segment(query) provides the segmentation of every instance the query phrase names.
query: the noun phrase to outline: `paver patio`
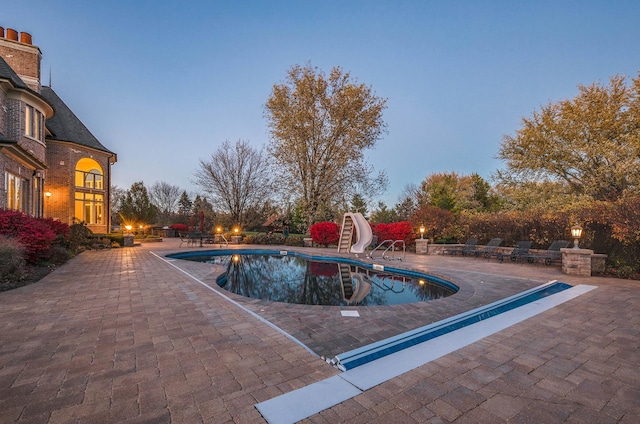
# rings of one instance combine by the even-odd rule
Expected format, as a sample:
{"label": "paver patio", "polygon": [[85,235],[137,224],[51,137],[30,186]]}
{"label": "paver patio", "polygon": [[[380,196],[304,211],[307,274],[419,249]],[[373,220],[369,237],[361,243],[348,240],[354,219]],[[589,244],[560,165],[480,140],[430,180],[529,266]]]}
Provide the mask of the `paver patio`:
{"label": "paver patio", "polygon": [[233,303],[194,279],[207,283],[222,269],[181,261],[165,261],[162,253],[178,250],[179,240],[168,240],[129,248],[85,252],[35,284],[0,294],[0,423],[94,423],[133,422],[137,423],[266,422],[253,405],[340,373],[336,369],[268,324],[267,320],[321,355],[331,355],[437,320],[557,278],[570,284],[592,284],[599,288],[541,314],[381,384],[353,398],[305,419],[308,423],[515,422],[547,423],[564,422],[636,423],[640,415],[640,299],[638,282],[597,277],[579,278],[563,275],[557,268],[526,264],[497,263],[467,258],[408,255],[405,266],[446,276],[460,285],[460,293],[432,304],[358,308],[361,318],[341,317],[338,307],[310,307],[275,304],[230,296]]}

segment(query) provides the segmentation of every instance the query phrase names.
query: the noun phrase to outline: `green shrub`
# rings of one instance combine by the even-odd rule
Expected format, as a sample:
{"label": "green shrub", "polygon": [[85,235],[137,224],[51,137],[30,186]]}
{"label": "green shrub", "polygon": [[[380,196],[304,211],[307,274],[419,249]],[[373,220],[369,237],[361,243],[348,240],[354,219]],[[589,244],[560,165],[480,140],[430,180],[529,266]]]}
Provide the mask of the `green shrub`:
{"label": "green shrub", "polygon": [[48,259],[48,263],[55,265],[60,265],[65,263],[69,260],[70,256],[70,252],[66,248],[59,246],[52,246],[47,255]]}
{"label": "green shrub", "polygon": [[20,281],[26,278],[27,274],[25,255],[25,249],[19,242],[14,239],[0,236],[0,287],[6,283],[12,283]]}
{"label": "green shrub", "polygon": [[79,222],[71,225],[69,233],[67,237],[67,241],[69,250],[74,254],[85,249],[85,248],[91,244],[90,237],[92,233],[91,230],[87,228],[85,222]]}
{"label": "green shrub", "polygon": [[291,236],[287,237],[284,244],[288,246],[304,247],[304,236]]}

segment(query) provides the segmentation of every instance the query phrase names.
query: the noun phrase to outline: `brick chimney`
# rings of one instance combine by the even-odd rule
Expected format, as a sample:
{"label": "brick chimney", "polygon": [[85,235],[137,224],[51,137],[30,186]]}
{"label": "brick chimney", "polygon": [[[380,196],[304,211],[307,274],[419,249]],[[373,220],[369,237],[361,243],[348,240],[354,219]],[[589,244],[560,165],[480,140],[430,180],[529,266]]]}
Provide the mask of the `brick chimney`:
{"label": "brick chimney", "polygon": [[41,90],[41,59],[42,55],[40,49],[32,44],[32,37],[29,33],[23,32],[19,32],[14,29],[0,27],[0,55],[7,63],[25,83],[28,87],[39,93]]}

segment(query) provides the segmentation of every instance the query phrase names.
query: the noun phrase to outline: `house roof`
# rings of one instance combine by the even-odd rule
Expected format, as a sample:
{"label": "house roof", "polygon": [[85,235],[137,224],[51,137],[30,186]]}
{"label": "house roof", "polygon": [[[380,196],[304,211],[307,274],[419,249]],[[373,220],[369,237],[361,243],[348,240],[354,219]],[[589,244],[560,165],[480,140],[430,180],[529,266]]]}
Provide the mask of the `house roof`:
{"label": "house roof", "polygon": [[104,146],[98,140],[60,98],[51,87],[43,86],[41,94],[48,102],[52,104],[55,112],[54,116],[46,121],[46,125],[55,140],[70,142],[88,147],[108,153],[113,153]]}
{"label": "house roof", "polygon": [[15,72],[6,62],[0,55],[0,78],[6,79],[10,81],[14,87],[30,90],[31,91],[28,87],[22,80]]}
{"label": "house roof", "polygon": [[28,151],[21,147],[16,140],[13,140],[0,135],[0,152],[9,156],[26,166],[26,167],[34,170],[39,169],[47,169],[46,165]]}

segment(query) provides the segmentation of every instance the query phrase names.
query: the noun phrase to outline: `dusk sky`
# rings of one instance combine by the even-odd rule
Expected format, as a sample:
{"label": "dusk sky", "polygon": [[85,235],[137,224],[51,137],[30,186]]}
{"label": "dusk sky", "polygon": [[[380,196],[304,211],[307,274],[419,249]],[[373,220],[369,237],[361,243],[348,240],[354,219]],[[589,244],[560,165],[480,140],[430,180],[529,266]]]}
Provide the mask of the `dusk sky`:
{"label": "dusk sky", "polygon": [[640,1],[347,1],[52,1],[3,1],[0,26],[30,33],[43,54],[42,83],[49,86],[49,73],[54,90],[105,146],[119,155],[113,170],[113,184],[125,189],[138,180],[148,185],[163,180],[195,194],[197,188],[192,182],[199,160],[208,158],[224,141],[248,140],[256,149],[267,145],[269,137],[263,108],[274,84],[283,82],[291,65],[311,63],[328,73],[333,66],[340,66],[359,82],[372,87],[376,95],[389,99],[384,117],[389,130],[366,156],[368,162],[389,175],[389,190],[379,198],[392,208],[406,183],[418,184],[434,172],[454,171],[466,175],[476,172],[487,179],[503,164],[496,157],[503,135],[514,135],[522,120],[547,103],[575,97],[578,84],[605,83],[615,74],[636,77],[640,68]]}

